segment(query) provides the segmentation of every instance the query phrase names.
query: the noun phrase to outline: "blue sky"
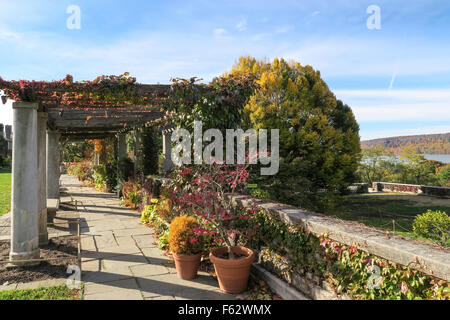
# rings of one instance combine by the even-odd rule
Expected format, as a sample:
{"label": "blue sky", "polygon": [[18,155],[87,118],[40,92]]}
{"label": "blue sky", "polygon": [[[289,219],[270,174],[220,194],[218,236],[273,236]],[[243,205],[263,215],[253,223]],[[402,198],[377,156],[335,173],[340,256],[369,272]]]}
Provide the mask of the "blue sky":
{"label": "blue sky", "polygon": [[[187,77],[196,76],[209,80],[229,69],[240,55],[251,55],[259,59],[279,57],[296,60],[320,70],[323,77],[337,97],[351,106],[361,127],[361,137],[365,139],[396,135],[450,132],[450,2],[429,0],[417,1],[321,1],[209,1],[150,1],[62,0],[54,1],[20,0],[10,1],[2,0],[0,15],[0,76],[5,79],[54,80],[63,78],[68,72],[77,80],[90,80],[101,74],[119,74],[128,71],[142,83],[169,83],[171,77]],[[67,29],[66,22],[70,15],[66,11],[70,5],[78,5],[81,11],[81,29]],[[371,5],[380,6],[381,29],[369,30],[365,24],[370,15],[366,10]],[[0,107],[0,122],[11,123],[10,104]]]}

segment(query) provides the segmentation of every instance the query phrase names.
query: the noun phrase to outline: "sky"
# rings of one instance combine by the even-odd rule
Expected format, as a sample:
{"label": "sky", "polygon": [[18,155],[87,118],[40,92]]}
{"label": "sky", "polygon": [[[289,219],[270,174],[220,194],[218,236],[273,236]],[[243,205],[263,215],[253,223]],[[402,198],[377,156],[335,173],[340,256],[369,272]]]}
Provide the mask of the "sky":
{"label": "sky", "polygon": [[[207,0],[197,1],[177,0],[165,1],[133,0],[123,1],[101,0],[46,0],[0,0],[0,76],[6,80],[60,80],[70,73],[76,81],[91,80],[102,74],[121,74],[127,71],[141,83],[170,83],[171,78],[196,76],[208,81],[230,69],[240,56],[249,55],[259,59],[271,59],[281,57],[294,60],[317,69],[336,96],[351,107],[360,126],[362,140],[390,136],[450,132],[450,2],[427,0],[406,1],[400,0],[379,1],[349,0],[283,1],[243,0],[215,1]],[[11,104],[0,105],[0,123],[12,124]],[[379,7],[379,15],[373,10],[373,6]]]}

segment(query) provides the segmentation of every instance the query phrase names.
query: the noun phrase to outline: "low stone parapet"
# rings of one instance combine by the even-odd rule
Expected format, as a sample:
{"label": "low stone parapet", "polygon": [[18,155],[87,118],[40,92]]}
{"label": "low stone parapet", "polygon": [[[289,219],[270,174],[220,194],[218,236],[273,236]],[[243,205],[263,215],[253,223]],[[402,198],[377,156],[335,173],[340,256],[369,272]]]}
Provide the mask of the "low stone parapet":
{"label": "low stone parapet", "polygon": [[369,191],[369,184],[367,183],[355,183],[348,187],[348,189],[350,192],[359,194],[368,193]]}
{"label": "low stone parapet", "polygon": [[428,186],[421,186],[422,191],[424,195],[434,196],[445,197],[450,197],[450,188],[448,187]]}
{"label": "low stone parapet", "polygon": [[373,182],[372,185],[373,190],[379,192],[395,192],[415,194],[421,194],[431,196],[450,197],[450,187],[428,186],[423,185],[403,184],[397,183],[377,182]]}
{"label": "low stone parapet", "polygon": [[233,195],[233,201],[238,204],[248,208],[253,201],[260,208],[277,213],[281,220],[286,223],[295,225],[300,224],[304,226],[307,230],[318,236],[325,234],[332,240],[351,246],[355,246],[359,249],[374,255],[404,266],[418,270],[422,272],[446,281],[450,280],[450,250],[441,248],[431,243],[427,243],[389,234],[380,230],[373,229],[352,221],[344,221],[298,208],[283,204],[266,201],[243,195]]}
{"label": "low stone parapet", "polygon": [[377,182],[373,182],[373,186],[372,187],[374,191],[381,192],[397,192],[415,194],[421,194],[422,192],[421,185],[404,184],[396,183]]}

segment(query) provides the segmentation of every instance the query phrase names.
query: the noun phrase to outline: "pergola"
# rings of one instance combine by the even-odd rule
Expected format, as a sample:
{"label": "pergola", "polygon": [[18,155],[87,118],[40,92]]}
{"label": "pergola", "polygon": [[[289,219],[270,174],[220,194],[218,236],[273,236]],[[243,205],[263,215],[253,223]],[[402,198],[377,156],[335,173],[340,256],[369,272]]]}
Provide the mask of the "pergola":
{"label": "pergola", "polygon": [[[101,77],[100,81],[84,83],[72,83],[70,75],[66,79],[54,82],[7,82],[0,78],[0,89],[4,90],[6,97],[13,98],[13,130],[14,134],[13,147],[11,223],[11,241],[10,262],[15,265],[26,265],[35,264],[34,260],[41,256],[39,247],[48,243],[47,220],[47,207],[48,199],[59,199],[60,158],[59,143],[60,138],[73,139],[100,139],[113,136],[117,138],[119,159],[126,156],[125,132],[142,126],[164,117],[163,105],[171,88],[171,85],[162,85],[136,84],[134,78],[120,77],[109,78]],[[170,136],[164,133],[165,168],[170,167]],[[105,91],[109,94],[109,98],[105,98]],[[112,86],[116,90],[109,90]]]}
{"label": "pergola", "polygon": [[195,83],[200,80],[194,77],[189,79],[175,79],[172,85],[156,85],[136,83],[136,79],[125,74],[118,76],[100,76],[93,81],[73,82],[72,76],[68,75],[63,80],[48,82],[24,81],[5,81],[0,76],[0,88],[5,94],[1,97],[4,103],[7,98],[13,99],[13,142],[11,243],[10,262],[15,265],[33,264],[40,254],[39,246],[48,243],[47,221],[48,199],[59,199],[59,139],[100,139],[110,137],[117,137],[117,155],[119,159],[126,157],[126,144],[125,133],[159,120],[163,135],[164,171],[168,171],[172,165],[171,156],[170,131],[173,126],[167,120],[174,116],[184,121],[191,110],[207,113],[210,119],[233,125],[255,86],[253,76],[249,74],[217,78],[207,85]]}

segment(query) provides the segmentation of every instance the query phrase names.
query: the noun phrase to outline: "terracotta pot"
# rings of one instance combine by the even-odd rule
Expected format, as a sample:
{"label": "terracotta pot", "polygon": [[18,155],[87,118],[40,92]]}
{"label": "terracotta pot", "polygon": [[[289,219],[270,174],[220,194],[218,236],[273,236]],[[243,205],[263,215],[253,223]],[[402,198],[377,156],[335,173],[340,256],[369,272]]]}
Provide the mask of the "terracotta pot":
{"label": "terracotta pot", "polygon": [[175,263],[177,274],[179,278],[187,280],[195,278],[197,276],[197,272],[200,264],[201,257],[201,253],[195,255],[175,254],[174,252],[173,256]]}
{"label": "terracotta pot", "polygon": [[252,250],[242,246],[232,247],[232,252],[240,255],[244,254],[245,256],[234,260],[219,258],[228,251],[227,247],[222,247],[214,250],[209,254],[210,259],[214,265],[215,270],[219,283],[220,290],[229,293],[241,293],[247,289],[248,282],[251,266],[254,260],[254,253]]}

